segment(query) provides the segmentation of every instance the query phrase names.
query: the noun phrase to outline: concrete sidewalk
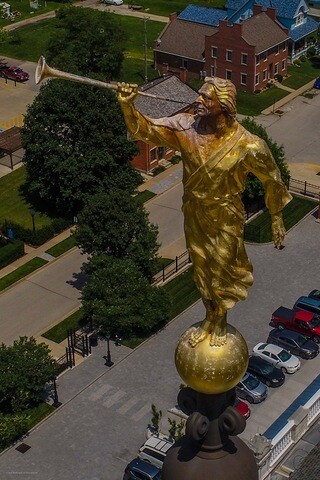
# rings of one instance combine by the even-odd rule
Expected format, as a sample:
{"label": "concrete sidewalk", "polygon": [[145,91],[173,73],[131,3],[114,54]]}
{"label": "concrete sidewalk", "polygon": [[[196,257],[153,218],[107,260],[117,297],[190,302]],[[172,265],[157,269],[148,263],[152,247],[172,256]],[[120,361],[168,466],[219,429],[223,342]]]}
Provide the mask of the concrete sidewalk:
{"label": "concrete sidewalk", "polygon": [[[281,99],[271,106],[267,108],[261,112],[263,115],[268,115],[274,113],[279,109],[280,109],[286,104],[297,97],[298,96],[311,89],[316,79],[316,78],[311,81],[296,90],[294,90],[285,97]],[[282,89],[281,84],[275,84],[280,88]],[[286,88],[282,88],[286,90],[288,89]]]}

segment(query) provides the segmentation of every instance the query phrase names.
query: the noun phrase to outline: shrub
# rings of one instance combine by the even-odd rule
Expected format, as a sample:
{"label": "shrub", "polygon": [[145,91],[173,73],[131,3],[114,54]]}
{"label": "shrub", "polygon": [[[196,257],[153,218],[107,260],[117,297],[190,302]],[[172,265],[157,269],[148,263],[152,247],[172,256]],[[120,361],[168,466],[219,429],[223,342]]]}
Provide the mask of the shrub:
{"label": "shrub", "polygon": [[0,414],[0,450],[7,448],[9,446],[22,435],[27,431],[28,427],[28,416],[25,414],[7,415]]}
{"label": "shrub", "polygon": [[177,164],[181,161],[181,157],[178,155],[176,155],[174,156],[170,159],[171,164],[172,163],[173,164]]}
{"label": "shrub", "polygon": [[153,177],[154,176],[155,176],[159,174],[164,171],[165,171],[165,167],[161,165],[160,165],[156,167],[152,170]]}
{"label": "shrub", "polygon": [[283,79],[283,76],[279,73],[275,75],[275,79],[280,83],[282,83]]}
{"label": "shrub", "polygon": [[320,68],[320,55],[315,55],[311,57],[310,56],[310,60],[314,67],[316,68]]}
{"label": "shrub", "polygon": [[301,64],[300,59],[297,59],[293,61],[293,65],[298,66],[302,65]]}
{"label": "shrub", "polygon": [[302,62],[306,62],[307,61],[307,57],[304,55],[303,55],[299,57],[300,61]]}
{"label": "shrub", "polygon": [[307,52],[307,56],[310,57],[314,56],[315,54],[316,56],[316,48],[314,46],[310,46],[312,47],[308,48]]}
{"label": "shrub", "polygon": [[50,225],[37,229],[33,230],[26,228],[14,222],[10,221],[6,221],[4,225],[2,225],[1,230],[4,234],[7,234],[8,229],[11,229],[14,233],[15,238],[19,239],[28,244],[35,246],[41,245],[47,241],[55,235],[70,226],[70,220],[59,218],[55,218]]}
{"label": "shrub", "polygon": [[0,268],[2,268],[8,265],[18,258],[19,258],[24,255],[24,245],[22,241],[20,240],[13,240],[15,241],[10,241],[0,248]]}

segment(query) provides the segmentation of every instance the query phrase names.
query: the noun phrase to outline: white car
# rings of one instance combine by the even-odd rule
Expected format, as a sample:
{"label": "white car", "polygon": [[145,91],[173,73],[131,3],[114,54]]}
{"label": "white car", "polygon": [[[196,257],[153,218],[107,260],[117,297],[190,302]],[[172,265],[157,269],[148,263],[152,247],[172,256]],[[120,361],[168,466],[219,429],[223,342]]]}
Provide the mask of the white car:
{"label": "white car", "polygon": [[258,343],[253,349],[253,355],[259,356],[265,360],[281,369],[285,373],[293,373],[297,371],[300,367],[300,362],[298,358],[290,353],[286,350],[276,345],[264,343]]}
{"label": "white car", "polygon": [[165,458],[167,451],[172,447],[173,443],[155,436],[151,436],[141,447],[139,450],[138,457],[143,460],[147,461],[160,468],[162,468],[163,462]]}
{"label": "white car", "polygon": [[112,5],[114,5],[118,6],[123,4],[123,0],[102,0],[102,3]]}

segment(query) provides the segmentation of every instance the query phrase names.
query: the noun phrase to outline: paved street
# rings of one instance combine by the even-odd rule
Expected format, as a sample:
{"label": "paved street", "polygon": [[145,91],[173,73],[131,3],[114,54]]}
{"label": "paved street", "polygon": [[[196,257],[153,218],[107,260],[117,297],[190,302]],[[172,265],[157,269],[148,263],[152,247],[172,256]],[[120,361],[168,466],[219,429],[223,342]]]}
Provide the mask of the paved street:
{"label": "paved street", "polygon": [[[182,331],[189,325],[202,318],[204,312],[202,304],[198,302],[164,329],[128,355],[128,350],[123,347],[111,347],[116,363],[109,371],[103,364],[104,346],[100,346],[90,358],[75,369],[68,372],[58,380],[61,400],[66,403],[51,417],[35,429],[25,441],[32,448],[22,455],[13,448],[0,457],[0,478],[40,478],[44,480],[64,480],[69,477],[79,480],[121,480],[126,463],[134,457],[144,438],[145,429],[150,419],[150,404],[154,403],[164,411],[174,405],[180,381],[174,369],[173,356],[176,341]],[[292,306],[297,297],[320,285],[317,257],[319,248],[319,225],[311,214],[289,233],[285,243],[285,249],[278,251],[272,245],[258,246],[248,245],[248,253],[254,265],[255,282],[249,293],[247,301],[239,303],[230,313],[229,321],[242,331],[250,348],[258,341],[265,340],[270,328],[268,324],[272,311],[280,305]],[[318,375],[320,358],[304,363],[300,371],[292,376],[288,376],[285,385],[278,390],[270,391],[270,397],[263,403],[252,408],[252,416],[248,421],[248,427],[243,436],[248,439],[258,431],[262,433],[288,405]]]}

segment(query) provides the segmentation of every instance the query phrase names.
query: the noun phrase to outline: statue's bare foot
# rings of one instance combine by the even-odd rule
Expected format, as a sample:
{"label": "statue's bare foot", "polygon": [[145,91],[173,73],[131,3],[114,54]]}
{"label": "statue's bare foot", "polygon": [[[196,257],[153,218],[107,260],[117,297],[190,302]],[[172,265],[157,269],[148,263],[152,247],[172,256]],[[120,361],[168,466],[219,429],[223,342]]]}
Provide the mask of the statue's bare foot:
{"label": "statue's bare foot", "polygon": [[211,335],[210,342],[210,346],[217,346],[219,347],[223,345],[227,342],[227,327],[226,318],[225,316],[220,318],[214,326]]}
{"label": "statue's bare foot", "polygon": [[207,338],[209,334],[209,332],[205,330],[204,330],[201,326],[196,328],[195,332],[192,333],[189,339],[189,342],[192,347],[194,347],[199,343]]}

